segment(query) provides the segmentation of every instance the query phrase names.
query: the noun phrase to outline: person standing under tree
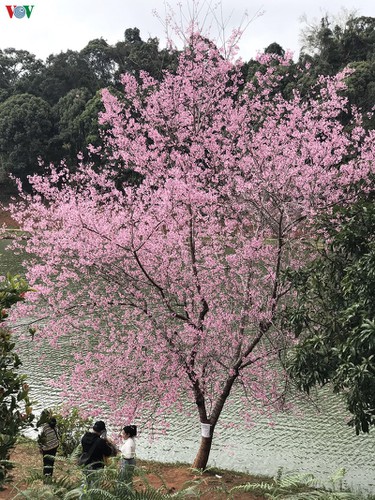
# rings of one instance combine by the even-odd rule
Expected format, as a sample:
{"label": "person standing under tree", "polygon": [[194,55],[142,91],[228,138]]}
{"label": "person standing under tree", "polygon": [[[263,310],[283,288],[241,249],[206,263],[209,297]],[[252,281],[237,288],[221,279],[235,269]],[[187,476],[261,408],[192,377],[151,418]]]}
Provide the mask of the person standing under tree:
{"label": "person standing under tree", "polygon": [[39,447],[41,452],[43,456],[43,472],[44,476],[52,476],[53,472],[54,465],[56,453],[59,446],[60,440],[57,427],[57,422],[55,417],[51,417],[48,422],[44,425],[40,434],[38,438]]}
{"label": "person standing under tree", "polygon": [[85,479],[83,486],[83,495],[79,498],[86,498],[85,494],[94,486],[99,476],[94,473],[96,471],[104,468],[106,459],[115,454],[115,447],[110,440],[106,437],[106,427],[104,421],[97,421],[93,426],[92,430],[85,433],[81,440],[82,449],[82,453],[79,460],[79,464],[83,467],[83,471]]}
{"label": "person standing under tree", "polygon": [[135,438],[137,434],[137,427],[134,425],[129,425],[124,427],[122,433],[124,440],[123,444],[120,447],[121,456],[120,463],[120,471],[122,475],[125,482],[130,483],[132,482],[132,480],[136,463],[135,458],[135,451],[136,449]]}
{"label": "person standing under tree", "polygon": [[114,448],[111,442],[107,439],[105,423],[102,421],[97,421],[93,426],[92,430],[85,433],[81,440],[82,447],[81,464],[85,466],[86,470],[94,470],[104,468],[106,457],[114,456]]}

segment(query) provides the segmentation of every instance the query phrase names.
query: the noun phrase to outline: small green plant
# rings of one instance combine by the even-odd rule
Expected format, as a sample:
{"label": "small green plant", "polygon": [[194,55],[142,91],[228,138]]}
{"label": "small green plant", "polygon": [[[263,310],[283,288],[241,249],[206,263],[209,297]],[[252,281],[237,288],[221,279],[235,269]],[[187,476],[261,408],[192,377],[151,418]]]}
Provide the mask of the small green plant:
{"label": "small green plant", "polygon": [[220,473],[220,470],[215,467],[207,467],[203,469],[204,468],[195,468],[193,467],[189,469],[197,476],[202,476],[207,473],[210,472],[211,474]]}
{"label": "small green plant", "polygon": [[[61,477],[54,476],[46,478],[40,470],[30,472],[30,474],[27,480],[28,488],[22,491],[19,491],[15,498],[18,500],[24,499],[35,500],[52,500],[65,499],[68,494],[72,491],[76,491],[81,483],[81,478],[67,473]],[[61,458],[55,460],[67,460]],[[78,496],[70,498],[79,498]]]}
{"label": "small green plant", "polygon": [[323,486],[319,486],[319,481],[315,478],[313,474],[303,473],[288,473],[284,474],[281,467],[277,473],[272,482],[249,483],[231,488],[229,492],[230,495],[240,492],[256,492],[261,493],[268,498],[273,500],[281,498],[285,499],[302,500],[354,500],[359,497],[348,491],[342,491],[343,481],[346,472],[345,469],[341,469],[334,474],[329,480],[332,489],[327,489]]}
{"label": "small green plant", "polygon": [[40,471],[33,471],[28,478],[28,488],[18,493],[15,499],[44,500],[138,500],[167,500],[172,499],[177,500],[187,498],[200,498],[198,485],[188,485],[183,490],[173,493],[168,493],[166,487],[156,488],[151,486],[146,476],[146,472],[140,468],[136,468],[135,474],[138,484],[136,489],[130,484],[124,481],[122,475],[118,470],[116,461],[103,469],[91,471],[90,480],[86,481],[85,476],[80,469],[76,469],[77,474],[72,474],[73,470],[70,461],[64,457],[56,458],[62,466],[66,465],[68,472],[62,477],[44,478]]}

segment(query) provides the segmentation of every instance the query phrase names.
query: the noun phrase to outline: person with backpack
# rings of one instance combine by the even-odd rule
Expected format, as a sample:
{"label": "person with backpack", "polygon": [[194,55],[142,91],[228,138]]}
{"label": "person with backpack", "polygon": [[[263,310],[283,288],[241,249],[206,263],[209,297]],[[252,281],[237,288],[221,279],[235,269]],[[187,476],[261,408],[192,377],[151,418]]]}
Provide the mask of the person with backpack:
{"label": "person with backpack", "polygon": [[43,456],[43,472],[44,476],[52,476],[56,454],[60,443],[60,439],[57,427],[57,421],[55,417],[51,417],[48,422],[43,425],[42,430],[38,438],[38,442],[40,450]]}

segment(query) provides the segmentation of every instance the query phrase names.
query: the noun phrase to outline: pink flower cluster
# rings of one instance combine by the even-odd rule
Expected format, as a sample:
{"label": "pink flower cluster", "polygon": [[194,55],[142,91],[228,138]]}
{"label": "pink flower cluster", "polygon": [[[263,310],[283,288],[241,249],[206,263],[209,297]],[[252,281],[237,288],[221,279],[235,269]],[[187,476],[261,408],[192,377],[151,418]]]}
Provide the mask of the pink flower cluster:
{"label": "pink flower cluster", "polygon": [[[73,174],[64,166],[51,167],[50,173],[30,179],[35,192],[13,208],[13,215],[30,235],[25,248],[30,255],[28,278],[34,290],[26,303],[19,305],[18,314],[47,317],[36,335],[58,344],[69,342],[75,353],[67,360],[68,384],[67,396],[72,404],[86,404],[90,414],[107,409],[114,420],[139,417],[166,418],[170,411],[184,411],[185,402],[196,402],[200,420],[215,425],[234,386],[261,404],[277,401],[286,379],[278,364],[279,355],[295,340],[279,326],[279,317],[292,296],[281,279],[282,272],[312,257],[312,245],[303,244],[317,237],[311,230],[314,219],[354,200],[353,184],[362,182],[362,189],[368,189],[373,172],[374,132],[365,132],[356,113],[350,127],[344,128],[339,118],[348,106],[342,92],[345,75],[321,79],[308,97],[296,93],[287,101],[277,89],[280,78],[274,58],[268,56],[266,71],[257,76],[257,83],[243,83],[239,65],[223,58],[214,45],[197,34],[182,53],[176,74],[166,73],[161,83],[144,74],[140,83],[131,75],[123,76],[124,93],[121,99],[107,90],[102,91],[105,110],[99,120],[109,128],[105,136],[106,163],[99,169],[92,164],[80,164]],[[123,169],[131,169],[144,176],[140,185],[117,185],[116,176]]]}

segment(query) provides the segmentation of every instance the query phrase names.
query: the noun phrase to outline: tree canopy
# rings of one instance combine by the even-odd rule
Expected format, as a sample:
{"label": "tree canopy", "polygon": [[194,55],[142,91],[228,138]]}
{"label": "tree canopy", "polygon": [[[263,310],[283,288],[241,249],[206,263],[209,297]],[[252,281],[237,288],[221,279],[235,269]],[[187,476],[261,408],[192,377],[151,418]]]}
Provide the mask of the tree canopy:
{"label": "tree canopy", "polygon": [[[91,414],[107,406],[112,419],[166,418],[169,411],[183,411],[186,400],[196,405],[198,422],[209,426],[210,432],[203,433],[195,467],[206,467],[214,431],[223,409],[234,389],[243,391],[246,418],[258,403],[265,410],[279,406],[287,392],[287,379],[278,362],[294,339],[291,331],[282,329],[285,309],[294,296],[281,276],[287,268],[296,269],[316,255],[310,240],[316,217],[328,213],[339,227],[340,219],[335,217],[334,206],[350,206],[356,199],[350,188],[354,180],[361,183],[364,193],[369,189],[374,157],[374,134],[362,128],[360,116],[350,111],[343,93],[345,73],[331,78],[322,78],[307,96],[296,92],[288,100],[279,89],[281,79],[289,75],[279,70],[290,62],[277,54],[264,54],[253,82],[244,83],[240,64],[226,59],[211,41],[194,34],[180,56],[176,72],[166,72],[162,82],[143,72],[138,76],[127,73],[122,77],[123,93],[103,91],[104,112],[100,116],[100,123],[105,125],[103,166],[82,163],[73,174],[65,165],[53,167],[50,175],[32,177],[33,194],[20,193],[25,202],[13,206],[13,214],[30,236],[25,247],[31,256],[27,277],[37,290],[28,303],[18,309],[19,315],[40,314],[49,320],[40,325],[37,338],[57,340],[66,336],[76,347],[69,380],[63,382],[70,403],[89,401]],[[118,182],[118,171],[131,169],[140,175],[140,183]],[[127,380],[126,387],[118,384],[119,377]],[[347,127],[340,120],[348,114]]]}
{"label": "tree canopy", "polygon": [[[355,70],[354,74],[349,77],[349,94],[351,103],[357,105],[364,114],[372,110],[374,103],[375,41],[375,17],[356,17],[350,14],[345,23],[340,25],[328,16],[323,17],[319,23],[308,27],[303,31],[305,44],[300,56],[301,61],[308,61],[311,65],[312,74],[314,79],[319,74],[334,74],[348,66]],[[374,127],[374,118],[368,120],[367,126]]]}
{"label": "tree canopy", "polygon": [[[163,79],[164,70],[176,71],[178,52],[160,47],[158,39],[153,37],[143,40],[139,29],[135,27],[125,29],[124,38],[112,45],[102,38],[93,39],[80,51],[67,50],[58,54],[52,54],[44,61],[38,59],[26,50],[6,49],[0,51],[0,103],[16,95],[29,94],[46,101],[53,108],[52,125],[49,130],[44,129],[44,141],[49,148],[42,147],[39,152],[46,163],[65,157],[68,165],[73,166],[77,155],[93,138],[95,146],[99,146],[101,141],[94,129],[98,129],[97,119],[87,110],[72,118],[74,125],[63,119],[59,110],[66,97],[78,89],[87,96],[86,105],[93,111],[91,104],[100,90],[109,86],[121,91],[120,76],[127,72],[138,78],[142,71],[146,71],[159,81]],[[279,72],[289,74],[288,78],[282,75],[280,82],[285,97],[290,98],[296,88],[303,94],[308,92],[322,74],[333,75],[348,65],[356,71],[347,76],[348,86],[347,92],[351,103],[357,105],[365,117],[365,126],[373,128],[375,119],[366,115],[371,111],[374,101],[374,18],[350,15],[344,23],[339,23],[326,16],[319,23],[305,28],[305,46],[300,55],[300,59],[296,64],[290,58],[289,65],[279,65]],[[253,79],[255,74],[263,65],[252,59],[244,63],[243,72],[246,81]],[[17,145],[13,145],[14,151],[8,151],[6,159],[11,159],[3,173],[19,173],[16,159],[19,155]],[[264,49],[264,53],[283,56],[286,51],[275,41]],[[38,162],[28,162],[26,175],[38,170]],[[309,64],[309,72],[303,69],[305,64]],[[77,126],[80,130],[76,136]]]}
{"label": "tree canopy", "polygon": [[11,173],[23,180],[30,174],[36,171],[38,166],[38,157],[48,156],[49,139],[53,126],[52,110],[49,104],[41,98],[28,94],[16,94],[0,104],[0,179],[4,181],[8,176]]}

